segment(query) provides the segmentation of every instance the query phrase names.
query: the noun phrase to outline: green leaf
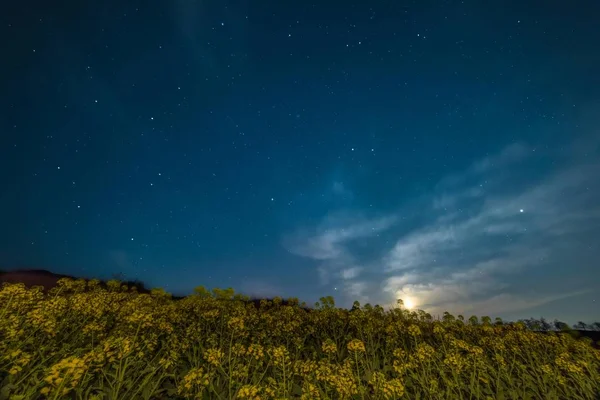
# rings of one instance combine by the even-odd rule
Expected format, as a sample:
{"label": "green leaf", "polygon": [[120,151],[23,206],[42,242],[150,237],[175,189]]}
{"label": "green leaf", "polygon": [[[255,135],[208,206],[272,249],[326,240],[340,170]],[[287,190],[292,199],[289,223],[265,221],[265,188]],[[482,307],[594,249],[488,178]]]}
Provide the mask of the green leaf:
{"label": "green leaf", "polygon": [[302,393],[302,387],[299,385],[295,383],[294,382],[292,389],[292,394],[298,396],[300,396]]}
{"label": "green leaf", "polygon": [[11,383],[9,383],[1,388],[0,391],[0,400],[8,400],[12,391],[17,388],[17,386]]}

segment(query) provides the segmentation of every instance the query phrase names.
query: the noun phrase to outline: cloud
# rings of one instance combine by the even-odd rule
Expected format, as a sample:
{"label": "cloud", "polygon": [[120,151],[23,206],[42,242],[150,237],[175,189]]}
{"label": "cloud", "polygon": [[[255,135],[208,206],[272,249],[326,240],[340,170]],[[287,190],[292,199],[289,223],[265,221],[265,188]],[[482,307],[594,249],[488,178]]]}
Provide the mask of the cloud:
{"label": "cloud", "polygon": [[497,154],[485,157],[474,163],[466,170],[460,173],[451,174],[443,178],[437,185],[437,189],[451,188],[462,183],[471,178],[480,176],[493,169],[502,168],[525,158],[529,150],[529,148],[523,143],[513,143],[504,148],[502,151]]}
{"label": "cloud", "polygon": [[[584,234],[597,233],[600,220],[599,186],[594,177],[600,176],[600,164],[573,165],[558,172],[520,192],[493,193],[485,196],[482,205],[448,221],[437,220],[407,235],[399,237],[393,248],[382,258],[384,270],[402,276],[405,271],[410,271],[412,279],[418,283],[394,284],[395,280],[388,280],[386,290],[391,293],[401,292],[416,299],[431,310],[439,310],[444,307],[456,310],[487,312],[510,312],[535,307],[563,297],[556,295],[541,294],[537,297],[520,293],[493,293],[511,287],[511,278],[516,279],[525,271],[537,270],[543,276],[542,266],[554,268],[559,266],[552,263],[558,252],[566,250],[574,256]],[[446,277],[430,273],[434,265],[442,265],[438,270],[445,271]],[[539,284],[532,279],[532,284]]]}
{"label": "cloud", "polygon": [[336,195],[349,200],[353,198],[353,194],[351,190],[350,190],[345,186],[343,182],[341,182],[337,181],[333,183],[332,188],[333,193]]}
{"label": "cloud", "polygon": [[342,279],[347,280],[353,279],[353,278],[357,277],[360,272],[363,269],[359,267],[353,267],[351,268],[345,269],[341,271],[341,275]]}
{"label": "cloud", "polygon": [[336,214],[331,214],[325,219],[321,225],[312,230],[302,229],[291,235],[284,237],[283,242],[284,247],[289,251],[294,254],[318,260],[334,260],[345,259],[351,257],[346,245],[347,243],[357,239],[371,237],[389,228],[397,219],[393,216],[389,216],[373,219],[368,219],[359,215],[355,216],[346,214],[338,213]]}
{"label": "cloud", "polygon": [[[525,144],[513,144],[495,154],[474,163],[464,171],[447,176],[434,186],[416,214],[424,216],[417,225],[398,224],[399,216],[416,212],[403,205],[383,216],[367,218],[361,213],[333,214],[323,220],[319,226],[297,231],[285,239],[286,248],[294,254],[317,261],[322,283],[342,288],[343,303],[348,307],[354,299],[392,306],[397,298],[409,298],[420,308],[433,313],[446,311],[494,316],[514,312],[522,312],[559,300],[573,298],[588,291],[590,279],[585,274],[594,271],[593,265],[600,256],[600,250],[594,240],[600,233],[600,163],[578,158],[568,160],[561,164],[523,178],[522,171],[530,171],[530,165],[539,161]],[[357,241],[363,243],[367,240],[379,241],[378,251],[365,256],[360,246],[351,245]],[[569,280],[554,278],[568,267]],[[481,186],[480,180],[489,182]],[[386,241],[380,238],[385,233]]]}
{"label": "cloud", "polygon": [[469,315],[492,316],[523,311],[544,305],[555,301],[569,298],[590,292],[590,290],[581,290],[558,294],[550,294],[539,296],[523,294],[518,295],[507,293],[501,293],[485,299],[465,302],[451,303],[441,307],[434,307],[429,310],[432,314],[441,315],[448,308],[453,309],[456,314]]}
{"label": "cloud", "polygon": [[303,228],[283,238],[282,244],[290,253],[321,262],[318,269],[321,284],[328,284],[332,272],[339,271],[338,276],[345,280],[353,279],[358,276],[362,268],[356,264],[357,262],[349,246],[353,242],[359,239],[371,238],[388,229],[398,220],[392,215],[382,217],[370,218],[365,217],[360,214],[346,213],[335,213],[327,216],[320,225],[312,229]]}

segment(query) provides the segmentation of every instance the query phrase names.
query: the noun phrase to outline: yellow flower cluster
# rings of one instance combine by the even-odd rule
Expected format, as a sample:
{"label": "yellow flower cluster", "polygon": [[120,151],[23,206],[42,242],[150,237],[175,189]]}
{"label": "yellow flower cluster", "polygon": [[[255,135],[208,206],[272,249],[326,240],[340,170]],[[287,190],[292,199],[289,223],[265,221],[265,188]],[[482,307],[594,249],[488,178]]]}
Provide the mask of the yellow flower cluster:
{"label": "yellow flower cluster", "polygon": [[354,352],[365,352],[365,346],[363,342],[359,340],[355,339],[353,339],[348,343],[347,347],[349,351]]}
{"label": "yellow flower cluster", "polygon": [[150,294],[139,294],[114,280],[103,290],[96,281],[85,282],[64,279],[46,295],[40,288],[28,289],[19,284],[4,284],[0,290],[0,377],[6,377],[0,392],[15,400],[25,398],[158,398],[268,400],[288,399],[315,400],[336,399],[391,400],[419,398],[446,399],[470,398],[493,399],[500,393],[535,393],[538,398],[583,399],[597,397],[600,386],[600,351],[566,334],[540,334],[529,331],[521,324],[492,324],[490,318],[456,318],[446,313],[440,322],[422,311],[390,310],[356,303],[352,311],[336,308],[332,298],[322,298],[317,307],[309,312],[299,307],[297,299],[286,303],[280,298],[254,305],[245,303],[231,290],[207,290],[199,287],[191,297],[175,301],[163,290],[156,289]]}
{"label": "yellow flower cluster", "polygon": [[62,396],[66,395],[77,386],[81,378],[86,371],[87,367],[84,359],[72,356],[63,359],[50,367],[49,372],[43,380],[49,385],[43,387],[40,392],[42,394],[49,394],[55,392]]}
{"label": "yellow flower cluster", "polygon": [[218,367],[222,362],[224,358],[224,353],[222,350],[213,348],[208,348],[204,353],[204,359],[210,364]]}
{"label": "yellow flower cluster", "polygon": [[330,339],[327,339],[322,345],[321,350],[322,348],[323,353],[328,354],[335,354],[337,351],[337,347],[334,341]]}
{"label": "yellow flower cluster", "polygon": [[210,383],[210,378],[209,374],[205,373],[203,367],[199,367],[190,369],[184,377],[178,386],[178,395],[192,395],[195,397],[200,396],[204,393],[205,389]]}
{"label": "yellow flower cluster", "polygon": [[387,379],[385,375],[381,371],[377,371],[373,373],[370,383],[373,388],[375,395],[383,396],[383,399],[389,400],[398,399],[402,397],[404,393],[404,386],[400,380],[396,378],[391,379]]}

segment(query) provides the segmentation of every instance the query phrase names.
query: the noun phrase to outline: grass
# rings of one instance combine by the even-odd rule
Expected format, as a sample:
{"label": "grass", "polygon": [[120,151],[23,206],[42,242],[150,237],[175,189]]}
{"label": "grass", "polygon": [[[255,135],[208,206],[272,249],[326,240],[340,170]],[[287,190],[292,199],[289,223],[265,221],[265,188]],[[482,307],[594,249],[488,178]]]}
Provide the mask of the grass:
{"label": "grass", "polygon": [[194,295],[176,301],[160,288],[141,294],[116,280],[101,286],[99,281],[65,279],[45,294],[39,287],[28,289],[21,284],[5,284],[0,291],[0,399],[290,399],[597,399],[600,386],[600,350],[592,348],[590,339],[577,340],[567,333],[551,332],[542,335],[526,328],[524,323],[506,323],[486,317],[464,321],[447,313],[439,321],[422,311],[409,311],[400,307],[387,312],[378,306],[355,304],[352,310],[336,308],[332,297],[323,298],[312,310],[300,304],[297,299],[250,301],[230,290],[197,288]]}

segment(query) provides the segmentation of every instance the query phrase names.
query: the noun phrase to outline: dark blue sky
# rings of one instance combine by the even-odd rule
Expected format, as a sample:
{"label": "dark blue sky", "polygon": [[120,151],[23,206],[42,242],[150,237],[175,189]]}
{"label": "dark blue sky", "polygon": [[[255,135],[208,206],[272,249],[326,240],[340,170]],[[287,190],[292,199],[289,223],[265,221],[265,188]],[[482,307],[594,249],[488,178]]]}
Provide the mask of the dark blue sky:
{"label": "dark blue sky", "polygon": [[230,287],[248,295],[297,297],[310,303],[330,294],[344,307],[356,300],[386,305],[401,297],[432,313],[455,312],[511,318],[542,316],[570,321],[599,321],[600,197],[600,4],[595,1],[578,2],[576,8],[563,2],[383,1],[124,1],[15,4],[1,18],[0,32],[5,39],[1,67],[0,156],[0,263],[7,268],[28,266],[79,276],[109,278],[117,272],[178,294],[188,294],[195,286]]}

